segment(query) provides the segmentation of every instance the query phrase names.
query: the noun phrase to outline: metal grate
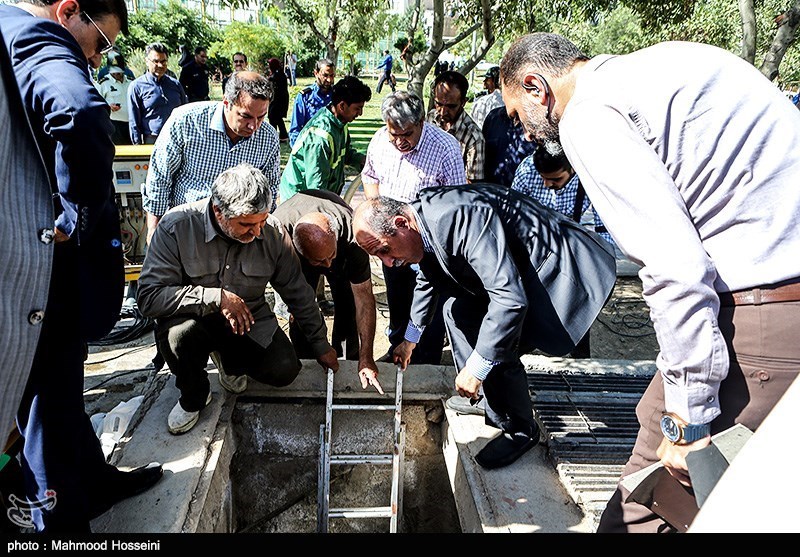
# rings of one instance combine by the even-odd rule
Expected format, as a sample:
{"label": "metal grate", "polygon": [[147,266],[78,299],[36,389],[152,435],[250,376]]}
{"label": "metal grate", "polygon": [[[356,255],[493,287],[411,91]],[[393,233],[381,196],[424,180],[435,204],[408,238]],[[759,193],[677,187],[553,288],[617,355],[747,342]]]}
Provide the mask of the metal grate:
{"label": "metal grate", "polygon": [[635,407],[653,376],[648,372],[626,373],[555,370],[528,372],[528,382],[536,419],[547,441],[548,454],[565,488],[578,506],[597,524],[608,500],[614,491],[625,463],[630,455],[638,430]]}

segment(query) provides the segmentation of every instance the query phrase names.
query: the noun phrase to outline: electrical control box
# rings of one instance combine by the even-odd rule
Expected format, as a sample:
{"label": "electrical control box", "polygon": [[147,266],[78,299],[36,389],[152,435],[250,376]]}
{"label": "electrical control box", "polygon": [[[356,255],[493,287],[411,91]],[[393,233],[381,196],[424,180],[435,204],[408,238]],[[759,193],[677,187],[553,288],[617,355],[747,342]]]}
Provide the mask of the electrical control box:
{"label": "electrical control box", "polygon": [[153,145],[117,145],[113,166],[113,177],[117,203],[120,213],[120,221],[126,269],[126,280],[132,280],[138,278],[138,271],[141,267],[146,250],[146,221],[142,201],[142,189],[147,177]]}

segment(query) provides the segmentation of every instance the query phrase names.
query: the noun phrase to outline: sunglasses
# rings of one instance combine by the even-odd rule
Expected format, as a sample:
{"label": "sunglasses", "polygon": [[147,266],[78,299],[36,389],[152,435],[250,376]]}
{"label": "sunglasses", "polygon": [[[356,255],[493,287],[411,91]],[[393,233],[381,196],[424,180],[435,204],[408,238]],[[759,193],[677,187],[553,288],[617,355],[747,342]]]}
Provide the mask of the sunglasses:
{"label": "sunglasses", "polygon": [[105,46],[100,46],[103,44],[98,40],[98,54],[105,55],[115,49],[115,45],[111,42],[107,36],[93,20],[86,12],[82,12],[82,13],[90,23],[94,26],[105,42]]}

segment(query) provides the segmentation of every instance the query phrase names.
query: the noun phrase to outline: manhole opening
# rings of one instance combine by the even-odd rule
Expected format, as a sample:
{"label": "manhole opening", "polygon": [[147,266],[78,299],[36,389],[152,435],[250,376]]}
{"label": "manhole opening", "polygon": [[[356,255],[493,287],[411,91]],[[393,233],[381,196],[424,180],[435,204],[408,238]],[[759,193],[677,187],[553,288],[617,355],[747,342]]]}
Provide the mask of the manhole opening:
{"label": "manhole opening", "polygon": [[[240,399],[233,410],[232,423],[236,450],[230,465],[231,513],[232,531],[243,533],[314,533],[317,528],[319,426],[325,422],[325,399]],[[461,531],[442,449],[444,412],[440,401],[415,402],[406,400],[403,409],[406,437],[400,531],[406,533],[456,533]],[[387,411],[336,411],[333,415],[331,430],[331,454],[388,454],[392,452],[393,414]],[[390,505],[391,465],[358,464],[331,466],[330,508],[374,507]],[[389,533],[389,518],[331,518],[328,530],[332,533]],[[375,404],[379,401],[336,399],[337,403]]]}

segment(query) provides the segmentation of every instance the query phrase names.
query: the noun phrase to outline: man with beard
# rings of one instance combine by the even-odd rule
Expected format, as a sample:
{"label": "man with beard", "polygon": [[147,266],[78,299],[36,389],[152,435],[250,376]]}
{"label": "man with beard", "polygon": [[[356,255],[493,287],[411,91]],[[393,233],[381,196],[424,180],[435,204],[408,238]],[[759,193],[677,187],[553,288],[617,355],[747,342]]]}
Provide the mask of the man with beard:
{"label": "man with beard", "polygon": [[210,198],[179,206],[167,213],[153,235],[140,275],[137,302],[142,314],[157,319],[156,342],[176,380],[181,397],[168,416],[168,429],[173,435],[187,432],[197,423],[201,411],[212,399],[205,365],[211,354],[221,375],[220,381],[248,376],[272,386],[288,386],[297,376],[302,366],[291,343],[279,325],[264,295],[268,282],[283,297],[308,341],[312,352],[324,369],[338,370],[336,351],[328,344],[325,324],[315,302],[314,291],[305,279],[290,237],[277,219],[269,214],[273,201],[273,188],[261,171],[250,164],[242,163],[220,174],[212,185]]}
{"label": "man with beard", "polygon": [[175,110],[166,123],[155,144],[143,193],[143,203],[147,216],[147,238],[148,244],[161,217],[168,209],[181,204],[207,198],[210,194],[211,185],[220,173],[242,162],[246,162],[260,169],[270,184],[274,204],[280,176],[279,140],[276,130],[265,120],[273,94],[272,84],[263,76],[255,72],[239,71],[231,75],[223,100],[190,103]]}
{"label": "man with beard", "polygon": [[[624,56],[600,55],[590,59],[563,36],[536,32],[514,42],[501,63],[503,95],[509,116],[521,119],[528,136],[556,156],[563,149],[605,225],[627,257],[644,267],[639,273],[660,346],[655,377],[636,408],[640,430],[623,477],[660,461],[676,481],[691,487],[686,456],[709,445],[710,436],[739,423],[754,431],[799,374],[800,346],[796,341],[800,320],[800,188],[800,114],[756,68],[729,52],[707,45],[679,42],[662,43]],[[598,528],[599,532],[667,532],[676,528],[644,505],[625,501],[629,493],[620,485],[605,509]]]}
{"label": "man with beard", "polygon": [[327,59],[321,59],[316,62],[314,72],[315,82],[310,86],[304,88],[295,98],[289,133],[289,143],[292,148],[300,133],[304,127],[318,111],[329,104],[331,100],[331,95],[336,73],[335,63]]}

